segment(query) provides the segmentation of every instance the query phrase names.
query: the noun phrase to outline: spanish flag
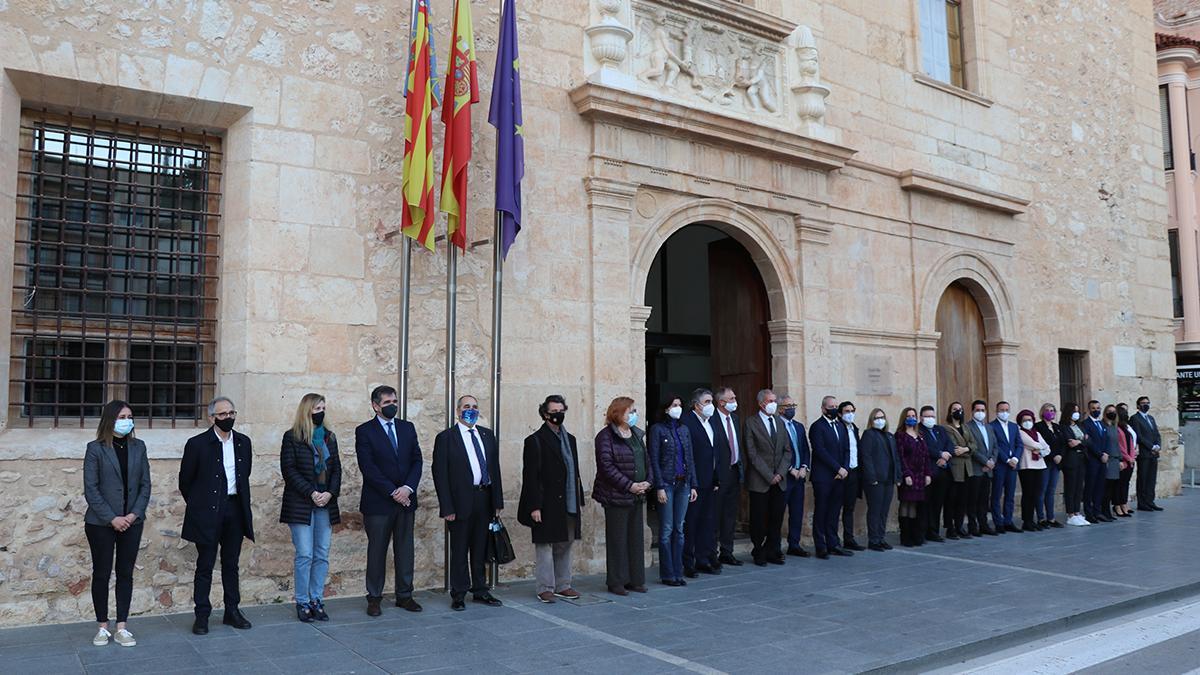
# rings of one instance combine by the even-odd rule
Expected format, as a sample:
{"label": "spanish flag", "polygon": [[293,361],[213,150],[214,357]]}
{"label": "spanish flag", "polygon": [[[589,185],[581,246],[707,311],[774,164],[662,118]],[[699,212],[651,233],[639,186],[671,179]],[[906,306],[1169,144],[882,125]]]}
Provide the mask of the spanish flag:
{"label": "spanish flag", "polygon": [[418,0],[412,26],[409,62],[406,79],[406,104],[404,128],[405,148],[403,162],[402,195],[403,201],[402,232],[430,250],[434,250],[434,170],[432,142],[432,111],[438,104],[434,82],[435,70],[430,29],[429,0]]}
{"label": "spanish flag", "polygon": [[467,242],[465,213],[467,198],[468,168],[471,157],[472,133],[471,106],[479,101],[479,95],[470,0],[456,0],[451,49],[446,78],[446,91],[454,95],[451,104],[443,106],[442,118],[446,128],[440,209],[448,214],[448,232],[451,243],[465,251]]}

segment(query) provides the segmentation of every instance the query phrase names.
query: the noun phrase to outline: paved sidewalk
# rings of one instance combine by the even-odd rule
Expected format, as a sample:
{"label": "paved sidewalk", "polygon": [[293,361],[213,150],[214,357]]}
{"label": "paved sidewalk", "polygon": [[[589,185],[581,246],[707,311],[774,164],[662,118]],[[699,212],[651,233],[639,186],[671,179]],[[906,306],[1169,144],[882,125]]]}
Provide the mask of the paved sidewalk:
{"label": "paved sidewalk", "polygon": [[209,636],[190,635],[191,616],[136,617],[131,624],[140,644],[134,648],[92,647],[93,623],[0,630],[0,670],[11,673],[233,673],[466,672],[485,668],[489,672],[655,673],[660,672],[854,672],[876,669],[907,671],[949,663],[1161,600],[1200,591],[1200,494],[1161,501],[1167,511],[1142,514],[1110,524],[945,543],[885,553],[864,552],[845,560],[788,559],[786,566],[727,568],[721,576],[704,576],[679,589],[653,585],[649,594],[618,598],[605,594],[602,577],[580,578],[576,584],[590,604],[538,604],[530,582],[510,584],[497,591],[506,606],[491,608],[468,603],[467,612],[450,612],[445,595],[418,593],[426,610],[416,615],[388,606],[380,619],[367,618],[361,598],[335,599],[327,606],[334,620],[326,624],[299,624],[290,604],[245,609],[255,628],[239,632],[214,622]]}

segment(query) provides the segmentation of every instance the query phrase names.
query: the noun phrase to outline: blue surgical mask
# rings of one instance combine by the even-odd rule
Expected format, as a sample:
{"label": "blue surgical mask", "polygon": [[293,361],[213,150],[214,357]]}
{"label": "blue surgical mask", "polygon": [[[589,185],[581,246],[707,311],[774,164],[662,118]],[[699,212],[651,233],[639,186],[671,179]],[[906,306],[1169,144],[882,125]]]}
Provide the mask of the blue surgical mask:
{"label": "blue surgical mask", "polygon": [[910,427],[915,427],[918,423],[917,417],[910,416],[905,418],[905,424]]}
{"label": "blue surgical mask", "polygon": [[122,437],[126,436],[134,430],[134,419],[123,418],[115,421],[114,426],[114,432],[117,436]]}
{"label": "blue surgical mask", "polygon": [[479,411],[474,409],[467,409],[462,412],[462,421],[469,426],[473,426],[478,421],[479,415]]}
{"label": "blue surgical mask", "polygon": [[638,413],[634,412],[630,412],[626,417],[626,422],[628,426],[632,427],[636,426],[639,420]]}

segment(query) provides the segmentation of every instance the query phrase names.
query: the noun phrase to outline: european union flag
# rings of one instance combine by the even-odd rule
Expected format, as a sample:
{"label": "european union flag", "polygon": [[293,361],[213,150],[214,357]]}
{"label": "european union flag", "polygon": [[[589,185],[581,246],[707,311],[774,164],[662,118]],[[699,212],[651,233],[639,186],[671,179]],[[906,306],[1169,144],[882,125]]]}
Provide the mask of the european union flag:
{"label": "european union flag", "polygon": [[501,218],[502,252],[505,258],[521,227],[521,183],[524,173],[524,162],[519,59],[515,10],[515,0],[504,0],[496,66],[488,121],[497,131],[497,166],[495,174],[495,208]]}

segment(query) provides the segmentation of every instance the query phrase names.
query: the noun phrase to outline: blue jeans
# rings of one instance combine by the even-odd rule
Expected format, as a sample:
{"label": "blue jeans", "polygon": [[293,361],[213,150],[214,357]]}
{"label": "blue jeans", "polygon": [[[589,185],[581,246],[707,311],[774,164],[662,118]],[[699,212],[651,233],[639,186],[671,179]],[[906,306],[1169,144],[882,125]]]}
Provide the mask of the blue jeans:
{"label": "blue jeans", "polygon": [[1060,472],[1060,466],[1047,458],[1047,469],[1043,472],[1042,481],[1042,498],[1036,506],[1036,513],[1038,520],[1055,520],[1054,506],[1056,490]]}
{"label": "blue jeans", "polygon": [[319,508],[313,507],[309,524],[289,524],[295,552],[294,566],[295,582],[295,600],[297,604],[322,604],[324,588],[329,567],[328,558],[332,531],[327,508]]}
{"label": "blue jeans", "polygon": [[659,548],[660,568],[660,579],[665,580],[675,580],[682,579],[683,561],[684,524],[691,490],[687,480],[677,481],[666,489],[666,502],[658,504],[658,512],[660,516],[660,544]]}

